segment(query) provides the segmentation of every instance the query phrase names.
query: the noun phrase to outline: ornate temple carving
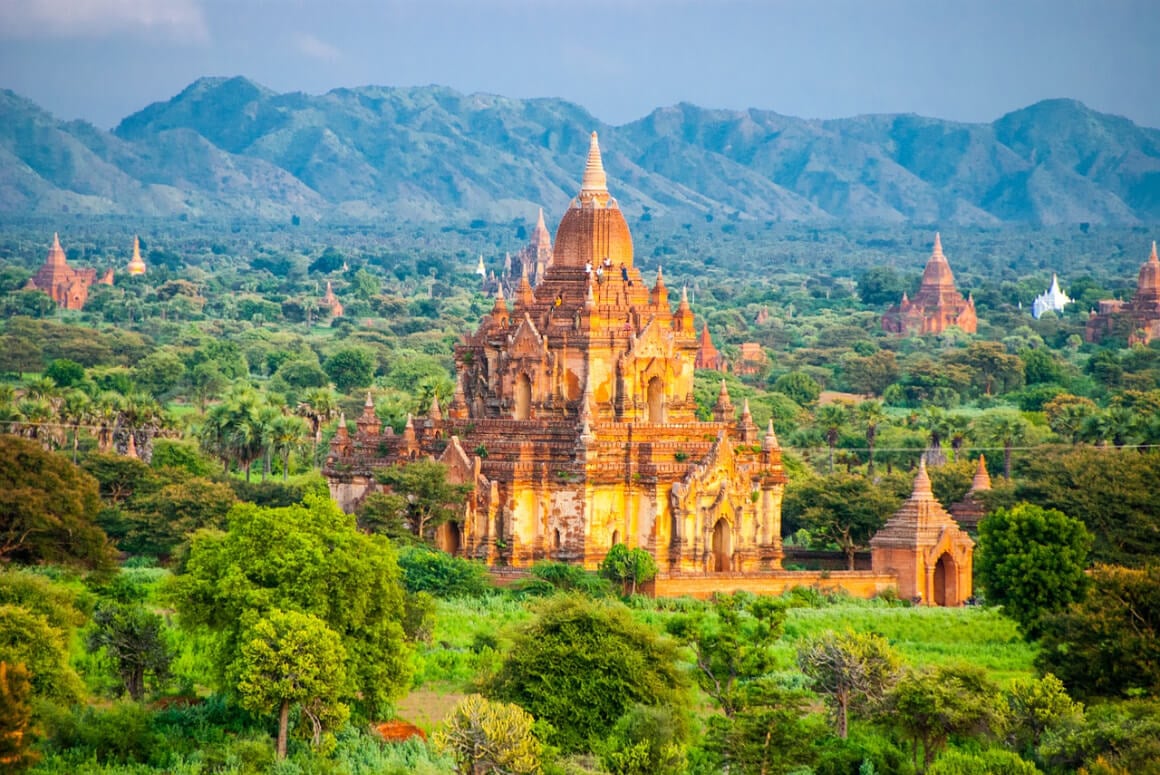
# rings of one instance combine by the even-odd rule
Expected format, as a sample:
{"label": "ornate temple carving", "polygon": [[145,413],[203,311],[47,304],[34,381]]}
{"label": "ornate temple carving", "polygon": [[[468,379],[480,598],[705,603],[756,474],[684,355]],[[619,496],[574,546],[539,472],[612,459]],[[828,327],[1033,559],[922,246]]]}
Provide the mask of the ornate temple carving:
{"label": "ornate temple carving", "polygon": [[455,348],[456,382],[454,397],[445,411],[435,402],[427,417],[411,418],[403,435],[360,422],[353,436],[343,427],[333,440],[325,471],[335,500],[349,510],[374,486],[373,470],[423,456],[446,461],[454,481],[473,485],[461,519],[441,530],[439,546],[495,564],[523,566],[545,557],[596,567],[614,543],[647,549],[667,575],[750,572],[781,567],[781,501],[786,479],[772,426],[762,438],[746,407],[739,420],[726,396],[711,423],[696,420],[693,381],[698,345],[691,308],[684,292],[674,313],[661,271],[650,286],[635,265],[630,230],[607,186],[597,138],[593,133],[579,193],[560,221],[551,258],[540,269],[523,268],[516,288],[499,288],[490,314]]}
{"label": "ornate temple carving", "polygon": [[966,333],[976,333],[977,319],[973,297],[965,299],[956,289],[952,271],[942,249],[940,236],[936,232],[933,250],[924,270],[919,290],[912,300],[904,293],[900,304],[890,308],[884,315],[882,321],[883,331],[904,336],[913,335],[938,334],[955,325]]}

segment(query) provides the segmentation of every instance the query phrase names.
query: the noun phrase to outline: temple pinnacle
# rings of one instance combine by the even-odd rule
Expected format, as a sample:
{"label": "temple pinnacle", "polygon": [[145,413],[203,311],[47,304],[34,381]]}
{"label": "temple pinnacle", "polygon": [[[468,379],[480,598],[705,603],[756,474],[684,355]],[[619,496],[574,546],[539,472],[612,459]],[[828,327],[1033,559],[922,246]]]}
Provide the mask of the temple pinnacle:
{"label": "temple pinnacle", "polygon": [[1152,248],[1150,256],[1149,261],[1155,263],[1160,263],[1160,258],[1158,258],[1157,247],[1157,242],[1153,240],[1152,244]]}
{"label": "temple pinnacle", "polygon": [[597,134],[594,130],[591,134],[590,146],[581,185],[581,195],[590,194],[607,194],[607,180],[603,166],[598,141]]}
{"label": "temple pinnacle", "polygon": [[935,255],[942,255],[942,251],[941,240],[939,232],[936,232],[934,241],[934,245],[932,253]]}
{"label": "temple pinnacle", "polygon": [[931,482],[926,468],[925,457],[921,457],[919,470],[914,483],[914,487],[911,500],[926,500],[933,497]]}

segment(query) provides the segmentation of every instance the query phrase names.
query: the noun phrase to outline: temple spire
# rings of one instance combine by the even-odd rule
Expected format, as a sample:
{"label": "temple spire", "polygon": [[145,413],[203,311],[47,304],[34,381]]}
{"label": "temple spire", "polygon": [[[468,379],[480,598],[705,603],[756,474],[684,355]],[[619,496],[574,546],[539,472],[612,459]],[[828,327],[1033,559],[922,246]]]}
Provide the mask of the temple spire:
{"label": "temple spire", "polygon": [[939,232],[936,232],[934,241],[934,245],[932,253],[935,255],[942,255],[941,238]]}
{"label": "temple spire", "polygon": [[1152,247],[1150,256],[1149,261],[1153,263],[1160,263],[1160,257],[1158,257],[1157,246],[1157,242],[1154,240],[1152,243]]}
{"label": "temple spire", "polygon": [[933,499],[933,493],[930,479],[926,469],[925,456],[920,459],[919,470],[915,480],[911,500],[929,500]]}
{"label": "temple spire", "polygon": [[58,233],[54,232],[53,243],[48,256],[46,263],[51,264],[63,265],[66,264],[66,256],[60,243]]}
{"label": "temple spire", "polygon": [[971,487],[969,492],[974,492],[990,490],[992,486],[991,479],[987,470],[984,455],[980,454],[976,471],[974,475]]}
{"label": "temple spire", "polygon": [[429,419],[436,421],[441,421],[443,418],[441,408],[438,400],[437,395],[433,394],[431,403],[428,415]]}
{"label": "temple spire", "polygon": [[769,452],[779,447],[779,443],[774,428],[773,418],[771,417],[768,422],[766,434],[762,444],[763,451]]}
{"label": "temple spire", "polygon": [[146,273],[146,266],[140,253],[139,237],[135,234],[133,245],[132,256],[127,268],[128,274],[132,276],[137,275],[141,275]]}
{"label": "temple spire", "polygon": [[599,147],[597,133],[593,131],[590,137],[590,145],[581,184],[580,197],[582,202],[594,201],[601,205],[605,204],[609,198],[607,186],[607,180],[603,165]]}

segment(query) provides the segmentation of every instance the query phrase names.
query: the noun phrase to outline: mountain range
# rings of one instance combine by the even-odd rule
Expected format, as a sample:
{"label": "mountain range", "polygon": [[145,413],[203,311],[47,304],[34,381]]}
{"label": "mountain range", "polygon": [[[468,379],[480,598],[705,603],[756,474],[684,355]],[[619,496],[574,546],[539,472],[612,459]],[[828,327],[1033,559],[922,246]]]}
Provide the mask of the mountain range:
{"label": "mountain range", "polygon": [[106,132],[84,121],[62,121],[12,91],[0,90],[0,214],[51,216],[66,213],[217,217],[441,220],[464,217],[503,220],[534,215],[537,205],[558,217],[577,191],[590,131],[598,130],[611,190],[627,213],[690,218],[712,214],[763,220],[952,223],[970,225],[1155,222],[1160,219],[1160,132],[1066,99],[1045,100],[988,123],[961,123],[909,114],[871,115],[831,120],[800,119],[764,110],[715,110],[681,103],[620,126],[605,125],[580,106],[560,99],[515,99],[483,94],[465,95],[444,87],[336,89],[325,94],[277,93],[242,77],[199,79],[169,101],[153,103]]}

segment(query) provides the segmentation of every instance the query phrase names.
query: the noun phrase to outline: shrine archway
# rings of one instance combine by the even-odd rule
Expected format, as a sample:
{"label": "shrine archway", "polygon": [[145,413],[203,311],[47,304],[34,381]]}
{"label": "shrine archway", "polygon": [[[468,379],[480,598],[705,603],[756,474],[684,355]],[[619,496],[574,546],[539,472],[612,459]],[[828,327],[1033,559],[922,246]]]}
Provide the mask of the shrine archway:
{"label": "shrine archway", "polygon": [[460,527],[458,523],[453,521],[448,521],[439,527],[436,532],[436,544],[439,549],[451,555],[455,556],[460,553],[462,545],[462,535]]}
{"label": "shrine archway", "polygon": [[949,553],[943,553],[939,558],[935,566],[933,576],[933,604],[940,606],[956,606],[963,602],[959,599],[957,566]]}
{"label": "shrine archway", "polygon": [[665,421],[664,416],[664,385],[663,380],[659,377],[655,376],[648,381],[647,390],[648,422],[653,423],[662,423]]}
{"label": "shrine archway", "polygon": [[731,556],[732,552],[731,541],[731,527],[726,519],[720,518],[715,525],[712,534],[712,562],[714,572],[729,572],[731,568]]}
{"label": "shrine archway", "polygon": [[521,373],[516,378],[514,393],[514,419],[519,420],[525,420],[529,419],[531,410],[531,381],[527,374]]}

